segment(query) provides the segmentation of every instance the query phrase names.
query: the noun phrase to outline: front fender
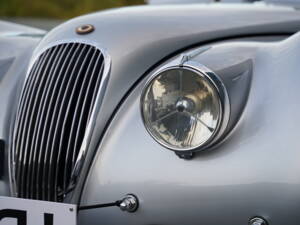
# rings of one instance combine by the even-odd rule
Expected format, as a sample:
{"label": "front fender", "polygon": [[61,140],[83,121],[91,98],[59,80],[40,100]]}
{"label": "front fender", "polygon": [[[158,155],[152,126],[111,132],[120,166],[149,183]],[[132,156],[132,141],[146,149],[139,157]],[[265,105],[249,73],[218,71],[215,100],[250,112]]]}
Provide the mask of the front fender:
{"label": "front fender", "polygon": [[[130,95],[122,105],[106,132],[91,169],[83,192],[81,205],[89,205],[111,201],[131,192],[140,198],[140,209],[135,213],[131,214],[123,212],[115,208],[101,209],[79,212],[80,224],[96,224],[99,220],[106,224],[184,224],[204,224],[208,225],[223,224],[229,225],[246,224],[250,218],[258,215],[266,218],[271,224],[278,225],[282,224],[297,225],[300,218],[298,211],[300,204],[299,192],[300,186],[299,175],[295,172],[300,169],[298,124],[300,123],[298,113],[300,109],[298,102],[300,95],[298,89],[300,78],[295,71],[300,71],[297,61],[299,54],[299,44],[300,36],[296,35],[284,42],[263,44],[247,42],[238,44],[232,43],[230,48],[215,47],[217,53],[221,56],[233,51],[236,45],[256,48],[252,53],[252,58],[254,65],[249,94],[244,100],[245,105],[238,117],[236,125],[228,132],[223,142],[206,151],[198,153],[192,160],[183,160],[179,158],[172,152],[167,150],[152,139],[144,127],[140,113],[139,99],[144,85],[147,79],[143,80]],[[212,58],[209,51],[196,59],[210,65],[211,70],[215,70],[217,65],[211,62]],[[243,93],[242,85],[238,92]]]}

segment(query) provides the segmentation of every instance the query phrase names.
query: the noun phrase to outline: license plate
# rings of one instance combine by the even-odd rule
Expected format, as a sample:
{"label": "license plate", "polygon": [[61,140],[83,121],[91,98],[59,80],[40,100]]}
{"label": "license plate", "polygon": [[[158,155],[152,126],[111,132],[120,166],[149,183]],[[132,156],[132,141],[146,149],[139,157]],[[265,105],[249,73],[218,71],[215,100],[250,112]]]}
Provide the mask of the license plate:
{"label": "license plate", "polygon": [[76,225],[77,213],[77,205],[58,203],[44,201],[31,200],[15,198],[5,197],[0,197],[0,225]]}

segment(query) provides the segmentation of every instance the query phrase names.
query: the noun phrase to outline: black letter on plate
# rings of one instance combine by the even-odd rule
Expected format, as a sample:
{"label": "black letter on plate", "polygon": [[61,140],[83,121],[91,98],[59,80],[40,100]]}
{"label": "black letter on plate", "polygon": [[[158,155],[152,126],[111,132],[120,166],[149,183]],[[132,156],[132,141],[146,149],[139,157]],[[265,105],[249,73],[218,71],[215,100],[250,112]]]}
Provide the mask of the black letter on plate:
{"label": "black letter on plate", "polygon": [[4,210],[0,210],[0,221],[4,218],[16,218],[17,220],[17,225],[27,225],[27,216],[26,211],[20,210],[6,209],[2,209]]}
{"label": "black letter on plate", "polygon": [[44,225],[53,225],[53,214],[45,213],[44,216]]}

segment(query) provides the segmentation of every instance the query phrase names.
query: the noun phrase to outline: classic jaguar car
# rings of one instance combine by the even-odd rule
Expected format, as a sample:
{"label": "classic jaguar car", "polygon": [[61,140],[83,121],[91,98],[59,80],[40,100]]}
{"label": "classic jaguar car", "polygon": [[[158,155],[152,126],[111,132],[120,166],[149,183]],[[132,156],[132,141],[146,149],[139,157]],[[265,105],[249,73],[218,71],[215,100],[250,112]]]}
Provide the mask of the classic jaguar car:
{"label": "classic jaguar car", "polygon": [[223,3],[137,6],[110,10],[82,16],[66,22],[47,32],[38,29],[1,21],[0,29],[0,225],[100,225],[128,224],[133,225],[243,225],[300,225],[300,189],[300,134],[298,130],[300,123],[300,33],[300,13],[297,2],[269,1],[263,2],[231,4]]}

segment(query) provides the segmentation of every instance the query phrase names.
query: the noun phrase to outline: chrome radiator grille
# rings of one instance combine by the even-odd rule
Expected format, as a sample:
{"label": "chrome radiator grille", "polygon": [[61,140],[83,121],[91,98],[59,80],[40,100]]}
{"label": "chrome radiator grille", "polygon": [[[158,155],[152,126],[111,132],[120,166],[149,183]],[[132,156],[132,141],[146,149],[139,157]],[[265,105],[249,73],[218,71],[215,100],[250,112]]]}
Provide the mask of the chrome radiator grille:
{"label": "chrome radiator grille", "polygon": [[104,57],[101,51],[93,46],[81,43],[65,43],[49,48],[40,55],[33,65],[25,83],[22,93],[16,117],[13,139],[12,159],[14,164],[12,176],[14,177],[16,193],[17,197],[55,201],[62,201],[64,196],[68,192],[71,179],[71,175],[74,168],[85,136],[87,132],[87,128],[95,103],[101,81],[104,72]]}

